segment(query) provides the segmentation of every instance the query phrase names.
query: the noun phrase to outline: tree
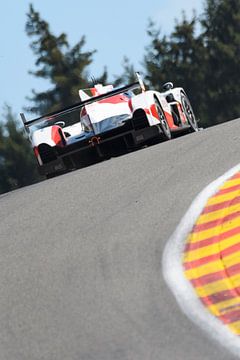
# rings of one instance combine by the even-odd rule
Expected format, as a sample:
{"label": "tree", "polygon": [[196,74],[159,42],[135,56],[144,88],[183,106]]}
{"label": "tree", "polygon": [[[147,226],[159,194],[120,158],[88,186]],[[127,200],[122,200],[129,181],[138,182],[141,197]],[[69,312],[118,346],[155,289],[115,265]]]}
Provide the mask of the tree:
{"label": "tree", "polygon": [[144,59],[144,63],[146,71],[146,78],[150,86],[160,91],[162,90],[162,86],[165,82],[172,81],[175,86],[180,86],[186,89],[189,95],[194,108],[199,116],[204,113],[204,101],[202,89],[204,82],[204,73],[202,70],[206,65],[206,56],[202,36],[196,34],[197,19],[195,15],[189,22],[184,13],[181,22],[176,22],[173,32],[168,36],[160,36],[160,31],[157,29],[155,24],[151,22],[148,29],[148,34],[151,40],[150,44],[146,49],[146,53]]}
{"label": "tree", "polygon": [[37,172],[37,165],[30,144],[25,135],[23,129],[21,129],[10,107],[6,106],[4,114],[4,120],[0,126],[0,175],[1,173],[0,182],[0,193],[12,190],[24,186],[28,185],[40,180],[40,178]]}
{"label": "tree", "polygon": [[151,41],[146,51],[144,62],[147,78],[150,85],[158,89],[162,89],[160,85],[166,81],[173,81],[176,85],[184,87],[189,94],[197,116],[200,117],[202,125],[209,126],[238,117],[240,113],[240,77],[239,79],[240,67],[239,59],[240,51],[240,0],[206,0],[204,12],[199,19],[195,14],[190,21],[183,15],[182,20],[176,23],[173,32],[168,36],[164,36],[160,37],[160,32],[156,30],[156,25],[152,23],[148,31]]}
{"label": "tree", "polygon": [[7,171],[5,167],[5,151],[4,153],[5,144],[4,129],[2,124],[0,122],[0,194],[5,192],[9,190],[11,186],[7,175]]}
{"label": "tree", "polygon": [[207,0],[205,4],[205,8],[201,23],[203,32],[203,36],[206,48],[207,58],[206,76],[207,90],[206,102],[208,110],[209,118],[213,123],[219,123],[240,116],[240,80],[239,76],[240,70],[240,64],[239,60],[240,54],[240,0]]}
{"label": "tree", "polygon": [[[30,73],[34,76],[48,80],[52,85],[52,89],[42,92],[33,91],[33,97],[30,99],[34,104],[31,111],[42,114],[47,112],[54,111],[79,101],[78,90],[81,88],[88,87],[88,77],[87,68],[91,63],[95,50],[83,52],[83,48],[85,44],[85,37],[83,36],[78,43],[70,47],[66,34],[63,33],[56,37],[50,30],[49,24],[45,21],[41,19],[40,14],[34,10],[33,5],[30,5],[29,12],[27,15],[28,19],[26,25],[26,32],[28,36],[32,38],[31,47],[36,57],[36,65],[38,69]],[[101,78],[105,80],[107,77],[107,72],[105,69]]]}
{"label": "tree", "polygon": [[126,85],[132,83],[136,81],[136,73],[135,75],[136,70],[134,68],[133,64],[131,64],[129,58],[125,56],[123,59],[122,65],[123,69],[123,73],[121,75],[115,76],[114,85],[115,86]]}

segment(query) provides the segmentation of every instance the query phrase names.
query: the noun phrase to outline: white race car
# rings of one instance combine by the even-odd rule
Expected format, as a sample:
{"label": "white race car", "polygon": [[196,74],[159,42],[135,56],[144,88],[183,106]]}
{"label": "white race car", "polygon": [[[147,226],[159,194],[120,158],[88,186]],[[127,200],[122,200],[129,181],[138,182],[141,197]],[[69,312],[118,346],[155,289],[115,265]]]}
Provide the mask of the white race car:
{"label": "white race car", "polygon": [[21,113],[21,117],[33,147],[34,152],[38,162],[40,173],[49,177],[72,169],[81,167],[96,161],[116,155],[123,150],[133,149],[148,143],[153,140],[169,140],[174,132],[183,131],[198,131],[198,125],[190,103],[184,89],[179,87],[174,88],[172,83],[166,83],[163,87],[163,93],[152,90],[146,90],[140,74],[136,73],[138,82],[119,88],[114,89],[112,85],[103,86],[99,84],[89,89],[79,90],[80,102],[57,112],[50,113],[29,121],[26,120],[25,115]]}

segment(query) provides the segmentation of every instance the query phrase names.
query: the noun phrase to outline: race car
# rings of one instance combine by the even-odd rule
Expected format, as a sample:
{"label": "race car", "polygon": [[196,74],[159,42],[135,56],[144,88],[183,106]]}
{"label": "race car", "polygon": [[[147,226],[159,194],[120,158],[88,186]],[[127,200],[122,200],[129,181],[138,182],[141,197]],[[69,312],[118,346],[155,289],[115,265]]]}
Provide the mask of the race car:
{"label": "race car", "polygon": [[162,92],[151,90],[146,90],[144,83],[139,73],[136,73],[137,82],[116,89],[111,85],[96,84],[92,88],[79,90],[80,102],[56,112],[49,113],[32,120],[27,121],[24,114],[20,113],[25,129],[29,136],[38,164],[40,174],[51,177],[61,173],[88,165],[102,159],[106,159],[119,153],[137,148],[149,143],[153,140],[170,140],[173,133],[183,131],[198,131],[198,125],[192,107],[184,89],[180,87],[174,88],[171,82],[164,84]]}

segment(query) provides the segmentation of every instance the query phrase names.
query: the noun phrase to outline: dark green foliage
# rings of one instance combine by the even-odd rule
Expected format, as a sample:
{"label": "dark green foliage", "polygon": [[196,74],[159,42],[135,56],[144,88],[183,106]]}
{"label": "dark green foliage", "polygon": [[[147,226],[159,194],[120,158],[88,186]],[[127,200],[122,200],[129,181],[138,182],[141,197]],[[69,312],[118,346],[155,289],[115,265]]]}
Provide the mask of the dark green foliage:
{"label": "dark green foliage", "polygon": [[121,75],[117,76],[115,76],[114,85],[114,86],[118,87],[116,86],[124,85],[132,83],[136,81],[136,73],[135,75],[136,70],[135,70],[133,65],[131,64],[129,59],[125,56],[123,60],[122,66],[123,68],[123,72]]}
{"label": "dark green foliage", "polygon": [[4,120],[0,126],[0,193],[6,192],[23,186],[28,185],[40,180],[40,178],[37,173],[37,165],[29,142],[24,133],[23,129],[20,128],[10,108],[7,105],[3,116]]}
{"label": "dark green foliage", "polygon": [[10,182],[7,175],[7,170],[5,166],[5,150],[4,152],[5,144],[4,129],[2,124],[0,124],[0,194],[9,190],[10,186]]}
{"label": "dark green foliage", "polygon": [[[31,47],[36,57],[36,65],[39,69],[31,73],[35,76],[46,79],[52,84],[52,88],[44,92],[39,92],[33,91],[33,96],[31,99],[34,104],[32,111],[42,114],[48,112],[57,110],[73,103],[79,101],[78,89],[88,86],[88,79],[87,67],[91,64],[94,51],[83,52],[83,48],[85,44],[85,40],[84,35],[77,44],[72,47],[69,45],[66,34],[63,33],[58,36],[53,35],[49,27],[48,23],[41,19],[39,13],[35,11],[32,5],[30,5],[26,27],[26,31],[28,36],[33,38]],[[108,77],[105,69],[102,77],[104,80]]]}
{"label": "dark green foliage", "polygon": [[145,57],[145,65],[147,73],[146,79],[152,87],[160,91],[162,90],[162,85],[168,81],[172,81],[175,86],[181,86],[189,91],[191,101],[198,114],[204,111],[202,104],[202,87],[198,85],[204,83],[204,73],[202,70],[205,66],[205,50],[203,44],[202,36],[195,37],[195,32],[197,21],[196,16],[189,22],[184,15],[183,16],[182,22],[176,24],[173,33],[168,37],[166,36],[160,37],[160,32],[155,29],[153,22],[149,26],[148,33],[151,39],[151,43],[147,50]]}
{"label": "dark green foliage", "polygon": [[181,21],[176,23],[173,32],[168,36],[160,36],[160,32],[156,30],[155,24],[150,24],[148,31],[150,38],[150,44],[146,50],[144,62],[147,78],[150,85],[157,89],[161,89],[161,85],[167,81],[172,81],[175,85],[184,87],[188,93],[197,115],[201,120],[202,125],[208,126],[228,120],[240,115],[240,81],[239,77],[240,69],[239,55],[240,49],[240,0],[207,0],[205,4],[205,10],[200,20],[194,15],[191,20],[187,20],[184,14]]}
{"label": "dark green foliage", "polygon": [[206,68],[207,94],[206,103],[209,110],[209,118],[215,123],[217,123],[240,116],[240,64],[239,60],[240,56],[240,0],[207,0],[205,6],[204,14],[201,21],[204,40],[207,51],[207,59],[208,65]]}

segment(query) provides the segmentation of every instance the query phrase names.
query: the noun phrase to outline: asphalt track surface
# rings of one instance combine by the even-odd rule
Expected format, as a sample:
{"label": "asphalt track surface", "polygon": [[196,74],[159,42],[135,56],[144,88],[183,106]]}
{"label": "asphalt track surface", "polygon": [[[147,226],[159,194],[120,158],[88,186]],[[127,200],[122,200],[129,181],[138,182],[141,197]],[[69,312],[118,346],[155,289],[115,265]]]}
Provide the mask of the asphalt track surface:
{"label": "asphalt track surface", "polygon": [[188,135],[132,153],[28,187],[0,196],[0,360],[120,360],[191,359],[224,360],[235,359],[232,354],[210,339],[182,313],[163,279],[161,265],[163,249],[168,239],[196,195],[209,183],[240,162],[240,119],[193,134]]}

